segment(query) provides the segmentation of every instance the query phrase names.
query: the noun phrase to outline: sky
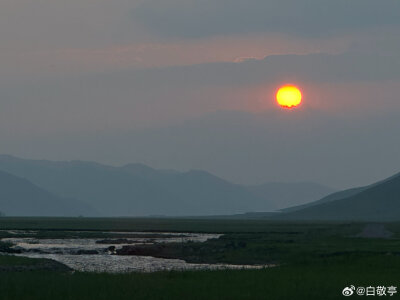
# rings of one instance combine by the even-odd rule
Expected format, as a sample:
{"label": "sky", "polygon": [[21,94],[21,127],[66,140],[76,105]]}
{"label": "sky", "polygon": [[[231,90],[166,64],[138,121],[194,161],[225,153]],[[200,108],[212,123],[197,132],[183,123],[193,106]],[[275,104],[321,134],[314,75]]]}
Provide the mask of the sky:
{"label": "sky", "polygon": [[[91,160],[114,165],[138,162],[154,167],[179,170],[202,169],[236,183],[251,184],[270,182],[314,181],[339,189],[372,183],[400,171],[400,0],[247,0],[234,0],[1,0],[0,8],[0,152],[26,158],[61,160]],[[279,86],[287,83],[298,85],[303,95],[303,103],[295,109],[287,110],[277,107],[275,94]]]}

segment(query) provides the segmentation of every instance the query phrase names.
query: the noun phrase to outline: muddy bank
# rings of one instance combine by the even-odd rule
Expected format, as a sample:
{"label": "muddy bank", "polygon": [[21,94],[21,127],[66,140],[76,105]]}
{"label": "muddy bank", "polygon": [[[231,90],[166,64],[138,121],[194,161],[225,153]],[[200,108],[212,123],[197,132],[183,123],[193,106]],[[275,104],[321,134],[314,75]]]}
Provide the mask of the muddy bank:
{"label": "muddy bank", "polygon": [[247,247],[246,242],[220,241],[213,241],[215,242],[201,243],[194,243],[190,242],[186,243],[174,243],[138,245],[125,245],[120,248],[115,248],[110,247],[109,250],[114,254],[122,256],[149,256],[167,259],[182,259],[190,263],[218,263],[222,261],[229,262],[224,258],[224,254],[230,250],[235,249],[239,250]]}

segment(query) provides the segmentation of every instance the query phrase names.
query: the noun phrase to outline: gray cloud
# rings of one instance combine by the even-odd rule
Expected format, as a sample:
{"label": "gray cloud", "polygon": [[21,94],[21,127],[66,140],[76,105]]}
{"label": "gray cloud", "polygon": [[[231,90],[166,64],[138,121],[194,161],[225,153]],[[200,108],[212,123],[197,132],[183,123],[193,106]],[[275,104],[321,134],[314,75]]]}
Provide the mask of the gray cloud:
{"label": "gray cloud", "polygon": [[[130,128],[137,126],[152,126],[182,120],[220,109],[238,109],[233,103],[246,103],[251,94],[240,94],[236,92],[242,88],[261,86],[272,89],[283,82],[291,82],[316,86],[320,84],[346,84],[360,82],[372,82],[376,83],[400,79],[400,60],[390,56],[363,55],[349,53],[340,55],[317,54],[272,56],[262,60],[252,60],[239,63],[216,63],[177,67],[98,73],[68,77],[62,76],[46,80],[31,79],[24,82],[0,83],[2,94],[0,116],[0,134],[9,132],[13,127],[13,135],[51,132],[55,131],[64,132],[89,131],[101,129]],[[369,109],[376,108],[392,109],[398,107],[393,89],[382,90],[380,103],[371,105]],[[348,94],[345,101],[340,99],[339,103],[346,101],[356,106],[375,102],[374,96],[366,95],[365,99],[352,99],[353,94]],[[274,90],[266,90],[265,94],[272,95]]]}
{"label": "gray cloud", "polygon": [[285,33],[304,36],[316,37],[345,32],[351,30],[367,30],[377,26],[400,25],[400,2],[396,0],[335,0],[251,0],[247,1],[237,0],[149,0],[143,2],[133,10],[133,20],[146,26],[150,30],[158,35],[170,37],[197,38],[218,35],[269,32]]}
{"label": "gray cloud", "polygon": [[[201,86],[229,86],[279,82],[291,80],[305,82],[326,82],[335,83],[361,81],[380,81],[400,79],[400,55],[390,55],[367,54],[352,52],[336,55],[330,54],[284,55],[272,55],[260,60],[252,59],[237,63],[231,62],[196,64],[196,65],[114,71],[98,73],[59,79],[49,80],[50,84],[64,92],[76,93],[78,89],[69,89],[68,84],[79,86],[85,90],[100,90],[104,88],[113,92],[128,90],[134,94],[132,88],[136,91],[153,91],[165,89],[172,90],[195,88]],[[65,92],[61,87],[66,87]],[[74,97],[80,96],[74,93]]]}

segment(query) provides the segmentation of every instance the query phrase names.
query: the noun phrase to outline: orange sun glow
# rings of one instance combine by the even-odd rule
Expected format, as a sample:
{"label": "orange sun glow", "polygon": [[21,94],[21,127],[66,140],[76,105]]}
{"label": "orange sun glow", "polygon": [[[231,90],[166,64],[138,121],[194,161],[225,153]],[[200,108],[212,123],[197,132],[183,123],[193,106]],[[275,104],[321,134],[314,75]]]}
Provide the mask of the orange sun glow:
{"label": "orange sun glow", "polygon": [[280,87],[276,94],[276,98],[277,102],[281,107],[286,108],[293,108],[297,106],[301,103],[302,99],[302,95],[300,91],[296,86],[290,85],[285,85],[281,87]]}

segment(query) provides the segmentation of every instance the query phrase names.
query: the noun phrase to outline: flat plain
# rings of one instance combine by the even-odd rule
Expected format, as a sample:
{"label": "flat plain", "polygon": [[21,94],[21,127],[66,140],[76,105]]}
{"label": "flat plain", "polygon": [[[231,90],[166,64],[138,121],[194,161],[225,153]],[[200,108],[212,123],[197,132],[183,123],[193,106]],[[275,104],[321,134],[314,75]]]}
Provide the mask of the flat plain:
{"label": "flat plain", "polygon": [[[342,289],[348,286],[398,286],[400,275],[400,223],[385,223],[379,224],[348,222],[286,222],[259,220],[133,218],[0,218],[0,238],[19,236],[41,238],[105,238],[114,232],[177,232],[222,233],[222,237],[204,242],[172,243],[156,249],[146,245],[141,248],[141,254],[165,258],[177,258],[196,263],[216,263],[270,265],[274,266],[258,270],[180,271],[117,274],[76,272],[54,261],[13,256],[9,254],[0,256],[0,299],[145,299],[342,299]],[[3,253],[9,252],[11,245],[1,242],[0,249]],[[379,231],[390,232],[391,236],[381,235]],[[370,227],[379,229],[366,231]]]}

